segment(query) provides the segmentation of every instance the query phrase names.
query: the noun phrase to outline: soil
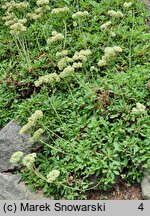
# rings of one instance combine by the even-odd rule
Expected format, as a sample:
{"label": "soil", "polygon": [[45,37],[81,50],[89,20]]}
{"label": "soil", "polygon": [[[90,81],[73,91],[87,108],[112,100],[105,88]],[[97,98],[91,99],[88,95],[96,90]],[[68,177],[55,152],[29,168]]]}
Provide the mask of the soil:
{"label": "soil", "polygon": [[87,193],[87,199],[90,200],[143,200],[140,184],[136,184],[129,186],[124,182],[120,180],[119,180],[114,187],[110,190],[106,192],[104,191],[96,191],[92,190]]}

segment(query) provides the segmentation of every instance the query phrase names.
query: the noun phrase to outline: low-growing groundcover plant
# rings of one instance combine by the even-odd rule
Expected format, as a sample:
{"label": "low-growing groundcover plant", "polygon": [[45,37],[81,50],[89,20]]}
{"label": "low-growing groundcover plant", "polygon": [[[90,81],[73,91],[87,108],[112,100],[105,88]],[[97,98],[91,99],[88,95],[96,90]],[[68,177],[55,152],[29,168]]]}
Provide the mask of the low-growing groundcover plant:
{"label": "low-growing groundcover plant", "polygon": [[[38,140],[43,147],[41,152],[28,154],[24,156],[22,152],[17,152],[10,158],[12,163],[20,163],[25,166],[20,172],[24,181],[34,189],[42,189],[46,196],[54,197],[56,199],[85,199],[85,192],[91,189],[97,188],[106,190],[114,185],[118,177],[129,183],[141,182],[145,168],[150,168],[150,131],[149,110],[150,104],[148,91],[146,87],[149,73],[150,47],[150,33],[145,23],[148,13],[140,0],[131,1],[117,0],[110,1],[106,0],[98,1],[92,0],[56,1],[50,0],[11,1],[3,0],[1,4],[2,8],[0,25],[1,31],[0,55],[1,80],[0,86],[1,126],[5,125],[7,121],[15,117],[22,126],[20,135],[30,131],[31,137],[30,142],[34,144]],[[96,183],[92,184],[89,180],[91,176],[96,176]]]}

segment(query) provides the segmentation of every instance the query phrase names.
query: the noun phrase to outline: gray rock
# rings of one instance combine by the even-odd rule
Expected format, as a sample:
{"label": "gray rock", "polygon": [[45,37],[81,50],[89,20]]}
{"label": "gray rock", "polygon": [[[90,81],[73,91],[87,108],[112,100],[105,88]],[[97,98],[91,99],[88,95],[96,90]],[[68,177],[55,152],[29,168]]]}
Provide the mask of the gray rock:
{"label": "gray rock", "polygon": [[147,88],[150,93],[150,80],[149,81],[148,79]]}
{"label": "gray rock", "polygon": [[150,175],[145,175],[145,178],[144,176],[142,183],[141,181],[142,195],[145,200],[146,199],[150,200]]}
{"label": "gray rock", "polygon": [[28,188],[23,182],[20,182],[20,178],[21,179],[18,175],[14,175],[10,173],[0,173],[0,200],[19,200],[26,199],[24,200],[39,199],[46,199],[42,196],[44,195],[40,192],[36,193],[32,193]]}
{"label": "gray rock", "polygon": [[149,10],[150,10],[150,1],[148,0],[143,0],[143,1]]}
{"label": "gray rock", "polygon": [[35,151],[40,147],[39,144],[33,145],[32,146],[29,142],[29,134],[26,134],[23,136],[20,135],[19,132],[21,128],[16,122],[12,121],[11,120],[0,132],[0,172],[5,171],[11,170],[20,166],[13,165],[11,164],[10,163],[9,161],[12,154],[17,151],[22,151],[25,153],[30,153],[31,151]]}

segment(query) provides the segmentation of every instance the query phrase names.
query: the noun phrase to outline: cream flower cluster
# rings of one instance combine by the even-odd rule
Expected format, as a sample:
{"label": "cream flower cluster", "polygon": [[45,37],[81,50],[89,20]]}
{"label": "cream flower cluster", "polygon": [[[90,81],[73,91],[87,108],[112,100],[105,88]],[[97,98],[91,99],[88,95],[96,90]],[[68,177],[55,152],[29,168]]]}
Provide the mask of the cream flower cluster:
{"label": "cream flower cluster", "polygon": [[62,78],[64,78],[72,76],[75,70],[72,66],[67,66],[60,74],[59,76]]}
{"label": "cream flower cluster", "polygon": [[18,151],[18,152],[13,153],[10,159],[10,163],[16,163],[20,161],[24,153],[22,151]]}
{"label": "cream flower cluster", "polygon": [[[68,52],[67,50],[62,50],[64,51],[58,52],[56,53],[56,57],[64,57],[60,59],[59,60],[57,64],[57,65],[60,71],[62,71],[59,75],[55,73],[54,73],[39,77],[37,81],[34,82],[35,86],[38,87],[42,84],[45,83],[53,83],[60,82],[62,77],[63,80],[64,78],[72,76],[75,71],[75,69],[81,68],[83,65],[83,63],[87,61],[87,57],[92,54],[91,50],[87,49],[88,50],[80,50],[79,52],[75,52],[75,53],[72,58],[71,58],[67,56]],[[71,63],[72,63],[72,65],[68,65]],[[53,34],[55,33],[54,31]],[[80,60],[81,62],[78,61]],[[75,62],[76,61],[78,62]]]}
{"label": "cream flower cluster", "polygon": [[104,60],[102,56],[102,60],[99,60],[98,65],[99,67],[103,67],[103,66],[107,65],[107,61],[105,59]]}
{"label": "cream flower cluster", "polygon": [[34,143],[39,140],[40,136],[44,133],[44,130],[41,128],[40,127],[37,131],[36,130],[31,138],[30,136],[29,142],[33,144]]}
{"label": "cream flower cluster", "polygon": [[47,4],[46,6],[40,7],[36,9],[35,9],[33,13],[27,13],[26,17],[32,20],[36,20],[42,17],[43,14],[50,10],[50,8]]}
{"label": "cream flower cluster", "polygon": [[87,57],[92,54],[91,50],[89,49],[85,50],[80,50],[79,52],[75,52],[74,56],[71,58],[75,61],[81,60],[82,62],[86,62],[87,61]]}
{"label": "cream flower cluster", "polygon": [[115,54],[122,52],[122,48],[118,46],[113,46],[115,47],[106,47],[104,51],[105,55],[103,55],[107,58],[105,59],[110,59],[108,58],[113,57],[117,55]]}
{"label": "cream flower cluster", "polygon": [[2,18],[2,19],[6,21],[12,20],[12,19],[16,18],[15,14],[12,12],[8,12],[7,10],[6,14],[7,15]]}
{"label": "cream flower cluster", "polygon": [[26,31],[27,27],[25,26],[24,26],[23,22],[27,22],[26,21],[24,18],[23,20],[19,20],[15,23],[10,26],[10,34],[17,36],[18,35],[21,33]]}
{"label": "cream flower cluster", "polygon": [[47,39],[47,43],[48,45],[54,43],[54,42],[64,40],[64,35],[62,35],[62,34],[55,31],[56,32],[52,32],[52,34],[53,36]]}
{"label": "cream flower cluster", "polygon": [[56,57],[63,57],[68,55],[68,50],[64,50],[60,52],[58,52],[56,53]]}
{"label": "cream flower cluster", "polygon": [[19,133],[21,134],[19,135],[22,135],[28,131],[33,125],[32,122],[29,122],[23,126]]}
{"label": "cream flower cluster", "polygon": [[33,13],[27,13],[26,17],[27,15],[27,19],[28,18],[32,20],[36,20],[40,18],[41,16],[42,18],[42,15],[46,12],[50,10],[50,8],[48,4],[49,4],[49,0],[38,0],[36,3],[39,7],[35,9]]}
{"label": "cream flower cluster", "polygon": [[60,65],[60,69],[63,70],[58,76],[56,73],[50,74],[43,76],[39,77],[39,79],[33,83],[36,85],[34,86],[38,87],[44,83],[53,83],[60,82],[62,77],[63,78],[64,78],[72,75],[74,71],[74,68],[70,66],[67,66],[67,64],[64,65],[64,63],[61,67]]}
{"label": "cream flower cluster", "polygon": [[62,8],[54,8],[51,12],[52,14],[56,14],[65,13],[69,12],[70,9],[68,7],[64,7]]}
{"label": "cream flower cluster", "polygon": [[107,21],[109,22],[106,22],[99,27],[102,29],[107,29],[111,26],[112,22],[111,21]]}
{"label": "cream flower cluster", "polygon": [[105,23],[100,26],[101,29],[104,30],[110,30],[109,33],[111,37],[115,37],[116,35],[112,30],[111,32],[110,27],[112,23],[113,22],[109,21]]}
{"label": "cream flower cluster", "polygon": [[32,114],[32,116],[28,118],[28,123],[22,127],[19,133],[21,134],[19,135],[22,135],[28,131],[29,129],[35,125],[36,125],[37,121],[43,116],[43,112],[40,110],[36,110],[34,114]]}
{"label": "cream flower cluster", "polygon": [[[69,66],[69,71],[73,72],[75,69],[80,68],[84,65],[82,64],[87,61],[87,57],[92,54],[91,50],[89,49],[85,50],[80,50],[79,52],[75,52],[75,53],[72,58],[70,58],[66,56],[66,57],[61,59],[58,63],[58,67],[60,71],[61,70],[64,69],[64,72],[63,70],[62,74],[60,74],[61,77],[64,76],[64,73],[67,74],[70,74],[67,72],[67,73],[65,72],[67,71],[68,71],[68,69],[67,65],[69,64],[67,63],[73,63],[71,67],[72,67],[72,70]],[[66,71],[64,68],[66,67],[67,67],[67,68]],[[78,62],[75,62],[76,61]],[[82,62],[79,62],[80,61]]]}
{"label": "cream flower cluster", "polygon": [[78,26],[78,23],[75,21],[73,21],[73,26],[76,27]]}
{"label": "cream flower cluster", "polygon": [[99,61],[98,64],[99,67],[103,67],[103,66],[107,65],[107,61],[109,61],[111,57],[115,57],[118,53],[122,52],[122,48],[118,46],[113,46],[115,47],[106,47],[104,51],[104,56],[102,56],[102,60]]}
{"label": "cream flower cluster", "polygon": [[[59,76],[62,78],[66,78],[67,77],[72,76],[75,71],[75,69],[81,68],[83,65],[83,63],[87,61],[87,57],[92,54],[91,50],[89,49],[85,50],[80,50],[79,52],[75,52],[75,53],[72,58],[67,57],[63,58],[58,62],[58,66],[59,70],[63,70],[60,74]],[[72,66],[68,65],[67,67],[68,63],[73,63]],[[82,62],[79,62],[80,61]]]}
{"label": "cream flower cluster", "polygon": [[117,34],[112,31],[110,31],[110,35],[111,37],[115,37],[116,35]]}
{"label": "cream flower cluster", "polygon": [[15,21],[19,21],[18,20],[14,13],[13,12],[9,13],[11,12],[7,12],[6,14],[7,15],[2,18],[5,22],[5,25],[8,26],[12,25],[13,24],[17,22]]}
{"label": "cream flower cluster", "polygon": [[76,19],[88,16],[89,15],[88,11],[82,11],[84,12],[79,11],[75,13],[72,15],[73,20],[74,19]]}
{"label": "cream flower cluster", "polygon": [[63,70],[66,66],[67,68],[68,63],[74,62],[73,61],[73,59],[67,56],[65,56],[65,57],[59,60],[57,65],[59,69],[59,70]]}
{"label": "cream flower cluster", "polygon": [[[100,26],[101,29],[104,30],[109,30],[112,23],[113,22],[109,21],[105,23]],[[111,37],[115,37],[117,35],[112,31],[110,29],[109,33]]]}
{"label": "cream flower cluster", "polygon": [[42,13],[43,13],[43,7],[38,7],[40,8],[36,8],[34,12],[35,12],[36,15],[38,15]]}
{"label": "cream flower cluster", "polygon": [[[33,153],[26,155],[24,158],[23,155],[25,154],[21,151],[17,151],[19,152],[15,152],[14,155],[13,153],[10,159],[10,163],[16,163],[20,162],[29,169],[32,169],[37,155],[35,154],[37,153]],[[23,159],[22,158],[23,156]]]}
{"label": "cream flower cluster", "polygon": [[83,64],[80,62],[74,62],[72,66],[74,69],[78,68],[82,68]]}
{"label": "cream flower cluster", "polygon": [[42,117],[43,117],[43,112],[41,110],[37,110],[33,113],[35,114],[30,115],[32,116],[28,118],[28,121],[33,122],[33,124],[36,124],[38,120]]}
{"label": "cream flower cluster", "polygon": [[39,19],[42,15],[41,13],[37,14],[38,13],[27,13],[26,17],[30,19],[31,20],[35,20]]}
{"label": "cream flower cluster", "polygon": [[27,167],[27,169],[32,169],[37,155],[35,154],[37,153],[32,153],[27,155],[23,158],[22,163],[23,165]]}
{"label": "cream flower cluster", "polygon": [[120,11],[109,10],[108,12],[108,16],[109,15],[112,17],[121,18],[125,15]]}
{"label": "cream flower cluster", "polygon": [[91,72],[94,71],[98,70],[97,69],[95,66],[91,66],[90,69]]}
{"label": "cream flower cluster", "polygon": [[39,77],[37,81],[34,82],[35,86],[38,87],[44,83],[55,83],[60,81],[59,75],[56,74],[56,73],[52,73],[44,76]]}
{"label": "cream flower cluster", "polygon": [[124,8],[128,8],[132,6],[132,2],[125,2],[123,5]]}
{"label": "cream flower cluster", "polygon": [[49,4],[49,0],[39,0],[35,3],[39,6],[49,5],[47,4]]}
{"label": "cream flower cluster", "polygon": [[16,9],[20,10],[23,9],[27,9],[25,8],[29,7],[29,3],[27,2],[22,2],[18,3],[14,1],[9,1],[11,2],[6,2],[4,6],[2,7],[5,9],[7,9],[7,11],[12,11]]}
{"label": "cream flower cluster", "polygon": [[60,171],[58,170],[53,170],[50,172],[49,173],[47,176],[47,182],[50,183],[54,182],[59,175],[60,175]]}
{"label": "cream flower cluster", "polygon": [[140,103],[136,103],[136,107],[133,108],[131,112],[133,114],[140,114],[145,112],[146,111],[146,107],[142,104]]}
{"label": "cream flower cluster", "polygon": [[24,24],[28,21],[25,19],[18,19],[13,12],[8,12],[8,10],[5,17],[3,17],[4,22],[5,20],[5,25],[10,27],[10,33],[13,35],[18,35],[23,32],[25,32],[27,28],[26,27]]}

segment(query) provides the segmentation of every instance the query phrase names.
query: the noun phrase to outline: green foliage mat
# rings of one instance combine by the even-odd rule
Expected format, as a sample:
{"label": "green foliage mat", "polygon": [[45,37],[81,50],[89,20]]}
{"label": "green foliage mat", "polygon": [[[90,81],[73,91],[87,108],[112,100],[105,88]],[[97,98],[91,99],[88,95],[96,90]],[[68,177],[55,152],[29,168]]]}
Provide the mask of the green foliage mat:
{"label": "green foliage mat", "polygon": [[[43,116],[32,129],[31,136],[39,127],[44,130],[48,141],[44,143],[41,139],[42,152],[38,153],[35,164],[36,170],[46,177],[51,170],[59,170],[60,174],[55,182],[49,183],[31,171],[24,168],[21,172],[24,181],[35,189],[42,188],[45,194],[56,199],[85,199],[84,193],[91,188],[98,187],[106,190],[114,185],[117,177],[121,178],[130,183],[135,182],[140,182],[145,168],[150,167],[150,123],[149,116],[150,100],[147,86],[150,64],[150,34],[148,28],[145,24],[148,14],[141,0],[135,0],[130,8],[123,8],[124,0],[100,1],[88,0],[58,1],[49,2],[50,11],[45,12],[39,19],[31,20],[27,19],[26,31],[18,35],[11,35],[9,26],[5,26],[5,21],[0,19],[0,61],[1,80],[0,85],[0,127],[4,126],[10,119],[15,118],[23,125],[27,123],[29,117],[37,110],[42,110]],[[82,67],[75,70],[74,74],[57,82],[44,83],[36,87],[34,82],[42,76],[55,73],[59,76],[61,72],[58,68],[56,53],[68,49],[70,59],[76,51],[90,49],[92,53]],[[98,64],[104,54],[105,47],[121,46],[122,52],[110,60],[102,68]],[[37,8],[36,1],[30,0],[30,7],[19,12],[15,10],[15,15],[21,19],[25,17],[27,13],[31,13]],[[52,36],[52,30],[62,33],[65,37],[63,41],[47,44],[47,39]],[[67,7],[71,10],[66,14],[51,14],[51,9]],[[78,11],[88,11],[89,16],[73,20],[72,15]],[[120,11],[125,15],[121,18],[111,17],[106,13],[110,10]],[[137,108],[137,102],[144,106],[144,112],[133,113],[133,108]],[[111,20],[111,27],[105,30],[100,26]],[[90,176],[96,176],[95,186],[89,182]],[[1,18],[5,15],[5,8],[0,14]],[[112,37],[112,30],[116,37]]]}

